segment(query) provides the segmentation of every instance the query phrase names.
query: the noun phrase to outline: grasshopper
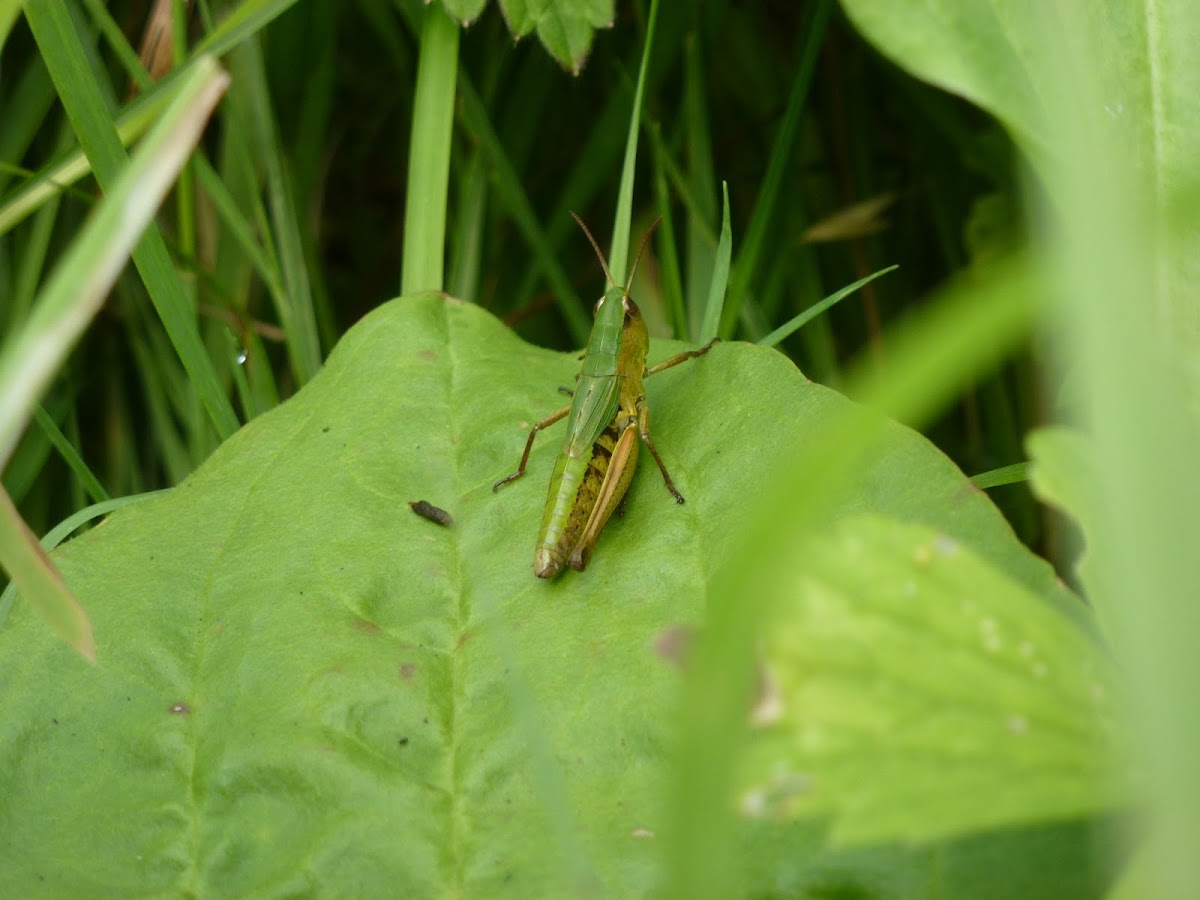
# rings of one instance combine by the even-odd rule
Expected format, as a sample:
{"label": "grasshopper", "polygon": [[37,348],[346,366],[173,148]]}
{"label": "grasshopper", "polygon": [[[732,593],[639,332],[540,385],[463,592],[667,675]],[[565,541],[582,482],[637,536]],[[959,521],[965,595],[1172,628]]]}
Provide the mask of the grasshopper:
{"label": "grasshopper", "polygon": [[639,436],[644,441],[677,503],[684,503],[651,439],[649,413],[642,380],[709,351],[717,339],[697,350],[684,352],[647,369],[648,331],[629,290],[635,270],[657,221],[646,232],[626,286],[616,285],[597,242],[580,218],[572,213],[596,252],[609,286],[594,308],[594,322],[571,403],[536,423],[530,432],[517,470],[494,484],[493,490],[523,476],[536,434],[567,416],[567,433],[553,471],[534,558],[534,572],[539,578],[553,579],[566,565],[583,572],[604,525],[624,498],[636,468]]}

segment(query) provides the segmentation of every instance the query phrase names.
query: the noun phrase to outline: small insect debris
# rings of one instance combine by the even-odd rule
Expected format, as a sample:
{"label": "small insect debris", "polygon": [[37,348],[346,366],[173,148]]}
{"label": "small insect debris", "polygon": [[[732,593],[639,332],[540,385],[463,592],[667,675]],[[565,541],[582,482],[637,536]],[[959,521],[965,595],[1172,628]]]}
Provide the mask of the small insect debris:
{"label": "small insect debris", "polygon": [[445,510],[433,505],[425,500],[409,501],[410,508],[418,515],[442,527],[449,527],[453,525],[453,517]]}

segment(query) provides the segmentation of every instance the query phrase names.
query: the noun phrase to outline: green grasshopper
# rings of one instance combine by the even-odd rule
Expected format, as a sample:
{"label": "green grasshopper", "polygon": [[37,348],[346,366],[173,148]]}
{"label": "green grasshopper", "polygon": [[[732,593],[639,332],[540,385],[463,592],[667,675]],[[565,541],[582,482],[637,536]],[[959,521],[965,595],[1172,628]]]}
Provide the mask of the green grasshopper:
{"label": "green grasshopper", "polygon": [[[629,293],[633,272],[624,288],[615,284],[597,242],[579,217],[572,213],[596,252],[609,285],[594,309],[594,322],[571,403],[536,423],[530,432],[517,471],[495,483],[493,490],[523,476],[536,433],[568,416],[568,430],[550,480],[549,492],[534,558],[534,572],[539,578],[553,579],[566,565],[583,572],[604,525],[624,498],[636,468],[639,434],[657,463],[667,488],[680,504],[684,503],[651,439],[648,408],[642,380],[709,351],[717,339],[699,349],[682,353],[647,369],[645,363],[648,346],[647,326]],[[633,266],[634,272],[657,221],[647,231]]]}

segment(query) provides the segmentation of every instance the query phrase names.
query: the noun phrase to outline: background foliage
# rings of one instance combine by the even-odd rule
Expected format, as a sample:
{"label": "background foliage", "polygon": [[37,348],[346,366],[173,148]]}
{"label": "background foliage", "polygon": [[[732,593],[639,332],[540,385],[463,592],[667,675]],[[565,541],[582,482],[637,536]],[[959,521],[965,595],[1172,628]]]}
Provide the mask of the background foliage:
{"label": "background foliage", "polygon": [[[1188,282],[1196,146],[1178,113],[1195,77],[1180,49],[1200,30],[1185,5],[1098,7],[1061,19],[996,3],[872,2],[530,3],[255,0],[227,3],[0,4],[0,323],[11,362],[58,266],[127,162],[122,148],[157,121],[187,75],[217,56],[233,78],[202,143],[4,468],[4,487],[33,531],[70,530],[129,496],[180,485],[75,539],[53,557],[96,628],[97,670],[75,658],[10,590],[0,602],[1,864],[21,893],[289,891],[546,894],[567,892],[864,896],[1099,896],[1127,856],[1112,819],[1150,783],[1150,806],[1170,824],[1199,790],[1178,703],[1196,678],[1180,635],[1191,634],[1189,531],[1189,443],[1194,392]],[[848,284],[900,265],[775,343],[786,355],[733,342],[650,383],[656,437],[690,504],[678,510],[645,470],[586,573],[543,586],[526,569],[554,437],[538,445],[527,480],[490,493],[572,372],[602,280],[569,210],[614,236],[609,256],[619,278],[630,234],[664,216],[633,290],[652,327],[655,360],[712,332],[755,343]],[[1041,431],[1029,444],[1040,493],[1077,516],[1104,557],[1075,572],[1075,527],[1038,505],[1026,486],[1025,436],[1051,419],[1092,429]],[[451,508],[458,524],[444,532],[403,508],[418,498]],[[14,510],[0,539],[6,567],[24,551]],[[1142,862],[1116,889],[1141,893],[1157,869]],[[1147,743],[1136,748],[1123,700],[1130,696]],[[1005,517],[945,459],[985,485]],[[1082,603],[1034,552],[1087,595]],[[97,830],[97,809],[126,826]],[[1138,285],[1156,299],[1137,315]]]}

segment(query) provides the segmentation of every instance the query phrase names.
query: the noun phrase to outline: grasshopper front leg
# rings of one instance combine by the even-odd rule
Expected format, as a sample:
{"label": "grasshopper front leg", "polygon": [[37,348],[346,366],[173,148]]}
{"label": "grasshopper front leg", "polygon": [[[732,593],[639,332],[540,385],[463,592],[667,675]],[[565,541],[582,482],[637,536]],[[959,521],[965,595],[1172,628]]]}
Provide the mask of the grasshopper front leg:
{"label": "grasshopper front leg", "polygon": [[535,424],[530,432],[517,471],[501,479],[492,486],[495,493],[500,486],[515,480],[523,476],[536,434],[541,430],[563,419],[570,412],[571,406],[565,406]]}
{"label": "grasshopper front leg", "polygon": [[[663,477],[666,486],[675,498],[678,504],[682,504],[686,501],[675,486],[651,438],[649,420],[649,408],[644,396],[640,396],[637,400],[637,407],[639,434],[642,440],[646,445],[657,464]],[[704,351],[693,351],[697,354]]]}
{"label": "grasshopper front leg", "polygon": [[645,370],[643,377],[649,377],[660,372],[678,365],[686,361],[706,354],[721,338],[713,338],[708,344],[696,350],[688,351],[678,354]]}

